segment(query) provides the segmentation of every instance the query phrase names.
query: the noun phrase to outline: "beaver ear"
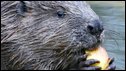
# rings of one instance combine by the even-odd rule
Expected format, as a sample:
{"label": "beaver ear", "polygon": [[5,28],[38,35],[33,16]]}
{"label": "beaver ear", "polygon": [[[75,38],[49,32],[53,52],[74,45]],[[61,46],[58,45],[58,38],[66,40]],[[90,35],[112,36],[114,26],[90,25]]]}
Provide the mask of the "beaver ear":
{"label": "beaver ear", "polygon": [[24,16],[24,13],[27,12],[27,7],[25,2],[23,1],[21,1],[17,4],[16,9],[17,13],[20,15]]}

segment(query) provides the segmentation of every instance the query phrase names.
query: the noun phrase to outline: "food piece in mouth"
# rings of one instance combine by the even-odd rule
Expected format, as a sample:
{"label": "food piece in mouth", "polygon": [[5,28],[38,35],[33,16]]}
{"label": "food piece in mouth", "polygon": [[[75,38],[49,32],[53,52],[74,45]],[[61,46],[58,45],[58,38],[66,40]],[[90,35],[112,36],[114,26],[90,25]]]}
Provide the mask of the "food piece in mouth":
{"label": "food piece in mouth", "polygon": [[100,61],[100,63],[96,63],[91,65],[92,66],[97,66],[101,67],[101,70],[106,70],[109,65],[109,63],[111,60],[108,55],[106,50],[104,50],[106,49],[100,46],[91,50],[87,50],[85,51],[87,55],[88,54],[87,60],[90,59],[95,59]]}

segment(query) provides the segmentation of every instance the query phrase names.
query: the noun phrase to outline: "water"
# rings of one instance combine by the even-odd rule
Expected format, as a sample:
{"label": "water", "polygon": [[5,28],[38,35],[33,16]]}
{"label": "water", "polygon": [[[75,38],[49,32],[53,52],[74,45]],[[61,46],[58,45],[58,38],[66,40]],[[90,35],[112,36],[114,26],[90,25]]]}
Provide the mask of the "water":
{"label": "water", "polygon": [[88,2],[91,6],[91,7],[96,13],[97,14],[98,14],[104,25],[105,31],[105,36],[104,40],[103,45],[106,49],[107,50],[110,57],[114,57],[115,59],[115,65],[117,66],[116,70],[125,70],[125,2],[123,1],[108,1],[110,2],[106,1],[88,1]]}

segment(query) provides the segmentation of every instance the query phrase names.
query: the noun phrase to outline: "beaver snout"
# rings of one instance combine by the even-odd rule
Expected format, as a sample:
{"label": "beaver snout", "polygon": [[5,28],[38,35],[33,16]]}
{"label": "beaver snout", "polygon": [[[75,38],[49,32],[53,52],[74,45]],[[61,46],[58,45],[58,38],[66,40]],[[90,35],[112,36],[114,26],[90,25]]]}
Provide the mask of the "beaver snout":
{"label": "beaver snout", "polygon": [[104,29],[103,26],[103,24],[98,20],[93,20],[87,27],[87,28],[92,35],[98,35],[96,34],[100,35]]}
{"label": "beaver snout", "polygon": [[74,40],[74,45],[80,45],[80,48],[93,48],[97,46],[98,44],[99,46],[102,41],[101,35],[103,31],[104,30],[103,25],[99,19],[97,19],[85,21],[86,20],[81,17],[76,17],[78,18],[73,18],[75,19],[69,22],[72,22],[68,24],[72,24],[70,26],[70,28],[74,29],[71,31],[73,31],[72,40]]}

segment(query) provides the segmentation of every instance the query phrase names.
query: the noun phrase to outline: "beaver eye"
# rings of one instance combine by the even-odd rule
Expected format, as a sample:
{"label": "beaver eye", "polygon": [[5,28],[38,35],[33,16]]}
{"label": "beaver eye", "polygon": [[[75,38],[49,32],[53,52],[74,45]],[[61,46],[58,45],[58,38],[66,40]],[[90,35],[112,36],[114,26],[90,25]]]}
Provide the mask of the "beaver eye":
{"label": "beaver eye", "polygon": [[58,17],[63,18],[65,15],[64,11],[58,11],[57,14]]}

